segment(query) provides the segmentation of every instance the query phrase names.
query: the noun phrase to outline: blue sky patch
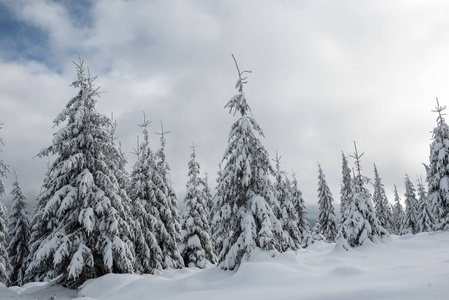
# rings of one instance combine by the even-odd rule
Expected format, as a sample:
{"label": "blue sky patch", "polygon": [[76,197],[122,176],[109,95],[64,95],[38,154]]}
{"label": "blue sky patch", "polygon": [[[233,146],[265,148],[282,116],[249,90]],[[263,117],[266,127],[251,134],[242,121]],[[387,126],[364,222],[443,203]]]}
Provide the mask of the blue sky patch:
{"label": "blue sky patch", "polygon": [[48,44],[48,37],[47,33],[40,29],[20,21],[16,17],[14,12],[8,7],[1,3],[0,4],[0,54],[3,59],[10,60],[36,60],[41,61],[45,59],[46,48]]}

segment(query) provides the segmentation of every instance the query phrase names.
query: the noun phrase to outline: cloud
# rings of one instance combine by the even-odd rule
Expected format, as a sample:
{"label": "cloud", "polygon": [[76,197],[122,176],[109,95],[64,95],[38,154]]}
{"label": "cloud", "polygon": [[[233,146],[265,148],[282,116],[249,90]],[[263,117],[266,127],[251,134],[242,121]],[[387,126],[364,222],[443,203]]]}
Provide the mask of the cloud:
{"label": "cloud", "polygon": [[[36,196],[40,189],[46,168],[45,161],[34,158],[40,149],[50,145],[52,137],[52,121],[70,98],[72,90],[66,81],[43,65],[35,62],[21,63],[8,63],[0,61],[0,67],[2,71],[0,75],[0,96],[2,103],[1,121],[4,125],[0,133],[5,145],[2,149],[2,160],[9,164],[11,171],[16,171],[25,194],[32,200]],[[14,177],[10,175],[7,181],[9,191]]]}
{"label": "cloud", "polygon": [[[75,92],[69,85],[76,75],[72,62],[80,52],[104,92],[98,102],[98,111],[108,116],[112,111],[119,124],[117,135],[125,152],[130,153],[135,146],[143,110],[153,122],[150,131],[160,131],[160,121],[171,132],[167,137],[167,157],[172,166],[172,176],[180,198],[183,194],[192,140],[198,145],[197,158],[203,170],[209,170],[210,184],[214,183],[218,159],[222,157],[231,125],[236,119],[222,107],[236,92],[234,85],[238,76],[230,53],[235,54],[242,69],[251,69],[245,91],[254,116],[266,134],[262,141],[272,156],[277,150],[282,157],[282,166],[287,172],[295,171],[306,200],[310,205],[316,202],[317,160],[321,163],[334,197],[338,203],[341,172],[341,151],[348,155],[353,153],[353,140],[357,142],[360,151],[365,152],[362,162],[366,175],[372,176],[374,161],[390,195],[396,183],[401,193],[404,175],[424,175],[422,163],[428,160],[428,147],[436,117],[430,112],[438,95],[444,104],[449,92],[446,82],[449,70],[447,20],[448,4],[437,1],[378,2],[316,1],[305,2],[289,1],[122,1],[118,0],[89,2],[41,1],[3,1],[17,20],[44,33],[49,38],[36,41],[36,51],[42,52],[38,61],[3,59],[1,63],[0,96],[6,105],[2,132],[6,145],[2,154],[9,163],[23,170],[32,165],[32,172],[24,180],[23,186],[30,186],[28,193],[35,196],[46,166],[43,160],[22,161],[24,157],[31,157],[51,142],[53,119]],[[153,135],[151,141],[154,149],[159,146],[158,135]],[[16,57],[27,50],[18,48]],[[136,159],[129,153],[130,164]]]}

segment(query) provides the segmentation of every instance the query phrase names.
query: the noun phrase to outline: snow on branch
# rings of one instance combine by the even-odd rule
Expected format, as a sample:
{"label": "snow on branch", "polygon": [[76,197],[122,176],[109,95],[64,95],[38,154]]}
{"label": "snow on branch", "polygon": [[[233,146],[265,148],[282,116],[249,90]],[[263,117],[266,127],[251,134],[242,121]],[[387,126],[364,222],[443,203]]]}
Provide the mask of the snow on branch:
{"label": "snow on branch", "polygon": [[244,92],[243,91],[243,84],[246,84],[247,82],[248,81],[244,81],[248,78],[246,77],[242,78],[242,74],[247,73],[252,73],[252,71],[246,70],[245,70],[241,72],[240,71],[238,64],[234,55],[232,54],[233,59],[235,63],[238,72],[239,78],[239,79],[236,84],[236,88],[238,88],[240,93]]}
{"label": "snow on branch", "polygon": [[246,114],[248,110],[251,111],[251,110],[246,101],[246,99],[243,90],[243,85],[247,83],[246,79],[248,78],[246,77],[241,78],[244,73],[251,73],[253,72],[247,70],[241,71],[235,58],[233,54],[232,54],[238,73],[239,78],[236,84],[236,88],[238,89],[239,93],[232,97],[225,106],[225,108],[229,107],[230,109],[229,113],[232,113],[233,108],[234,110],[234,116],[237,111],[241,111],[242,116]]}
{"label": "snow on branch", "polygon": [[163,124],[162,120],[161,123],[161,131],[160,133],[156,132],[154,133],[161,136],[161,145],[163,149],[165,146],[166,141],[165,136],[165,134],[168,134],[172,132],[170,131],[164,131]]}

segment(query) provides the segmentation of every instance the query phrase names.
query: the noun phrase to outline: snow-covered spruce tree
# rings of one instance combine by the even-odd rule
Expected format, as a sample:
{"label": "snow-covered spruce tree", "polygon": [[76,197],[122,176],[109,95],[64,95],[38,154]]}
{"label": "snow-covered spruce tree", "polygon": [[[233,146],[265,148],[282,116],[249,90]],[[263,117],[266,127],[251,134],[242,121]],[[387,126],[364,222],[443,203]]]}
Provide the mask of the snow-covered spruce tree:
{"label": "snow-covered spruce tree", "polygon": [[[7,218],[7,210],[3,203],[2,203],[0,199],[0,283],[7,285],[9,284],[9,275],[11,268],[9,261],[8,253],[6,249],[6,236],[8,235]],[[3,196],[5,193],[5,187],[3,181],[3,179],[9,171],[9,166],[0,158],[0,196]],[[4,145],[2,140],[0,137],[0,145]],[[2,127],[3,123],[0,123],[0,130]]]}
{"label": "snow-covered spruce tree", "polygon": [[[216,230],[218,230],[218,223],[214,222],[215,218],[219,215],[219,212],[221,208],[218,206],[218,202],[217,199],[222,198],[224,194],[223,188],[225,188],[224,184],[221,186],[218,184],[222,175],[222,162],[219,158],[215,190],[213,201],[213,207],[211,213],[211,235],[215,248],[216,252],[214,253],[218,254],[216,249],[220,249],[222,248],[222,244],[218,244],[216,243],[224,241],[222,240],[218,240],[216,239],[217,233],[216,235]],[[218,256],[217,259],[218,261]]]}
{"label": "snow-covered spruce tree", "polygon": [[211,227],[213,215],[212,213],[214,206],[213,197],[209,186],[208,179],[209,181],[209,176],[207,171],[205,171],[204,180],[203,178],[204,184],[204,190],[203,188],[207,201],[208,214],[209,226]]}
{"label": "snow-covered spruce tree", "polygon": [[405,192],[404,197],[405,207],[404,216],[402,220],[401,233],[402,235],[410,233],[414,234],[418,233],[417,219],[418,215],[417,202],[416,196],[415,189],[407,173],[404,181],[405,187]]}
{"label": "snow-covered spruce tree", "polygon": [[293,180],[290,187],[291,191],[292,199],[293,204],[297,212],[298,218],[298,226],[299,232],[301,239],[301,245],[304,246],[306,245],[303,242],[305,237],[310,231],[310,227],[308,215],[302,193],[298,187],[298,183],[295,174],[292,174]]}
{"label": "snow-covered spruce tree", "polygon": [[374,182],[374,186],[373,201],[374,207],[379,224],[390,233],[394,232],[393,231],[392,220],[392,214],[391,207],[386,196],[385,190],[378,173],[376,165],[374,163],[374,176],[375,174]]}
{"label": "snow-covered spruce tree", "polygon": [[182,238],[180,220],[180,213],[179,213],[177,197],[173,187],[172,181],[170,175],[170,164],[166,161],[165,148],[166,142],[165,135],[171,132],[166,130],[165,132],[161,121],[161,132],[156,134],[161,136],[160,140],[161,146],[156,152],[155,154],[157,169],[162,179],[161,183],[157,183],[159,190],[163,192],[156,195],[161,209],[159,210],[161,219],[164,224],[168,234],[173,237],[175,244],[170,244],[162,245],[162,249],[166,254],[167,259],[166,263],[167,267],[176,268],[182,268],[184,264],[181,257],[179,255],[179,246],[182,242]]}
{"label": "snow-covered spruce tree", "polygon": [[[120,187],[119,193],[122,201],[121,201],[124,206],[124,210],[125,210],[129,213],[125,214],[130,217],[129,222],[133,226],[133,222],[131,210],[131,200],[127,193],[129,189],[130,183],[130,175],[126,169],[127,159],[124,153],[121,148],[121,144],[119,142],[118,151],[119,155],[117,159],[109,161],[119,184],[119,189]],[[109,130],[111,138],[111,143],[115,148],[115,132],[117,125],[116,121],[112,121],[114,122],[110,124],[110,128]],[[130,238],[134,238],[132,235]]]}
{"label": "snow-covered spruce tree", "polygon": [[[112,169],[113,169],[121,188],[123,194],[129,189],[130,181],[130,175],[126,169],[127,159],[124,153],[121,148],[121,143],[119,143],[118,148],[119,156],[117,160],[110,161]],[[115,146],[115,141],[116,139],[115,134],[117,126],[117,122],[112,119],[113,115],[111,115],[111,121],[108,125],[108,129],[112,145]],[[127,203],[130,207],[129,199],[128,199]],[[127,199],[128,198],[126,194]]]}
{"label": "snow-covered spruce tree", "polygon": [[303,245],[302,245],[304,248],[309,246],[313,244],[318,241],[327,241],[326,237],[321,233],[320,223],[316,222],[314,226],[310,232],[306,233],[306,234],[303,241]]}
{"label": "snow-covered spruce tree", "polygon": [[348,208],[352,200],[352,188],[353,190],[352,184],[351,171],[348,165],[348,162],[346,157],[342,151],[342,178],[340,194],[340,224],[341,224],[347,214]]}
{"label": "snow-covered spruce tree", "polygon": [[288,239],[289,243],[282,246],[284,251],[288,249],[297,250],[300,246],[301,242],[301,238],[299,230],[298,221],[299,218],[297,212],[293,203],[293,197],[291,191],[291,186],[290,182],[286,176],[284,171],[280,170],[280,160],[281,158],[276,151],[276,156],[274,160],[276,163],[274,191],[275,196],[278,201],[280,208],[278,218],[282,225],[283,230],[289,234],[290,238]]}
{"label": "snow-covered spruce tree", "polygon": [[446,106],[441,107],[437,98],[437,104],[435,112],[438,112],[437,125],[433,130],[433,140],[430,146],[430,163],[427,172],[428,194],[428,198],[432,208],[432,211],[435,217],[435,230],[449,230],[449,127],[444,120],[442,112],[446,109]]}
{"label": "snow-covered spruce tree", "polygon": [[30,239],[30,228],[27,209],[28,205],[27,200],[21,189],[17,176],[15,173],[15,179],[13,183],[13,189],[11,192],[13,205],[9,220],[10,234],[9,232],[10,240],[7,249],[11,265],[10,280],[10,284],[21,286],[25,283],[25,273],[27,265],[29,252],[28,243]]}
{"label": "snow-covered spruce tree", "polygon": [[239,92],[224,106],[234,113],[238,112],[242,115],[232,126],[229,138],[229,143],[223,158],[225,164],[221,175],[218,181],[217,196],[217,212],[214,217],[214,237],[217,249],[219,265],[222,269],[234,269],[239,267],[241,262],[248,259],[255,248],[281,251],[283,245],[287,244],[282,226],[272,210],[279,207],[273,193],[269,177],[273,172],[268,153],[261,143],[256,134],[263,136],[263,132],[253,117],[249,115],[250,110],[243,92],[243,85],[247,82],[240,76],[247,71],[240,72],[236,62],[239,78],[236,86]]}
{"label": "snow-covered spruce tree", "polygon": [[120,158],[119,152],[112,144],[108,129],[111,120],[95,111],[95,107],[98,88],[93,87],[95,78],[85,75],[84,61],[80,59],[79,63],[75,63],[77,68],[77,80],[71,85],[79,90],[78,94],[70,100],[64,109],[54,120],[55,127],[67,122],[54,136],[52,145],[39,153],[39,157],[53,155],[57,158],[50,164],[44,181],[43,188],[39,196],[33,228],[41,228],[32,234],[30,249],[30,264],[27,270],[27,276],[35,281],[59,277],[58,282],[68,287],[77,287],[85,281],[111,272],[118,273],[128,273],[133,271],[134,254],[128,242],[132,235],[131,228],[126,221],[129,217],[123,209],[119,183],[112,168]]}
{"label": "snow-covered spruce tree", "polygon": [[433,214],[428,204],[427,194],[422,180],[418,178],[417,193],[418,191],[418,200],[417,223],[417,228],[418,232],[429,232],[433,231],[435,226]]}
{"label": "snow-covered spruce tree", "polygon": [[7,218],[7,210],[4,204],[0,200],[0,283],[7,285],[10,283],[9,278],[9,274],[11,270],[11,266],[9,260],[8,253],[6,249],[6,236],[8,235]]}
{"label": "snow-covered spruce tree", "polygon": [[205,268],[208,263],[216,263],[216,257],[210,234],[209,206],[208,199],[204,190],[205,183],[203,179],[199,177],[200,171],[200,164],[196,162],[195,145],[192,145],[193,150],[191,155],[191,159],[188,164],[188,181],[186,185],[186,195],[184,199],[185,209],[182,215],[181,223],[183,236],[182,256],[186,267],[192,267]]}
{"label": "snow-covered spruce tree", "polygon": [[323,172],[320,164],[318,164],[319,175],[318,176],[318,200],[319,212],[317,220],[318,227],[317,225],[316,227],[319,231],[325,238],[326,242],[334,242],[337,234],[337,223],[333,203],[333,198],[329,188],[326,181],[325,176]]}
{"label": "snow-covered spruce tree", "polygon": [[34,258],[34,255],[44,241],[44,238],[49,236],[55,229],[57,222],[55,216],[50,219],[44,218],[44,209],[46,205],[47,198],[44,196],[50,188],[51,181],[50,179],[51,165],[48,163],[42,186],[39,194],[36,199],[37,202],[35,207],[30,225],[30,239],[28,243],[28,247],[30,252],[27,261],[27,267],[25,277],[25,282],[38,281],[42,281],[42,280],[56,277],[52,271],[52,263],[51,258],[47,258],[45,264],[46,264],[45,268],[50,274],[38,274],[38,272],[32,272],[29,267]]}
{"label": "snow-covered spruce tree", "polygon": [[360,159],[363,153],[359,155],[357,151],[356,145],[354,142],[355,150],[354,157],[356,160],[356,173],[354,177],[352,197],[352,201],[348,208],[348,213],[340,228],[341,232],[343,236],[351,247],[361,246],[368,239],[374,242],[383,236],[388,234],[386,230],[381,226],[379,225],[373,206],[370,193],[365,185],[368,181],[366,177],[361,174],[361,170]]}
{"label": "snow-covered spruce tree", "polygon": [[[143,127],[144,141],[136,148],[137,160],[132,169],[129,189],[128,193],[132,202],[132,211],[136,226],[135,242],[135,271],[139,273],[153,274],[154,270],[159,270],[168,267],[172,264],[166,262],[171,260],[171,258],[165,258],[166,254],[161,247],[161,243],[166,243],[177,249],[173,236],[170,235],[161,219],[159,211],[167,211],[167,205],[161,206],[157,197],[164,194],[159,188],[161,185],[162,179],[157,169],[155,156],[149,145],[149,136],[147,128],[150,122],[146,121],[144,116],[144,122],[138,126]],[[179,259],[180,253],[175,251]]]}
{"label": "snow-covered spruce tree", "polygon": [[118,189],[117,193],[118,197],[112,199],[112,205],[118,209],[116,210],[121,212],[122,220],[120,220],[130,228],[126,228],[126,234],[123,234],[121,238],[126,245],[126,247],[134,256],[134,262],[135,260],[135,252],[134,247],[135,235],[138,231],[137,225],[132,214],[132,204],[128,192],[130,184],[130,174],[126,169],[127,159],[121,148],[121,142],[116,148],[115,142],[116,138],[115,133],[117,126],[117,122],[113,118],[113,114],[111,114],[111,120],[108,125],[111,145],[114,149],[117,149],[118,156],[114,159],[108,160],[109,167],[113,170],[113,173],[117,181],[117,185]]}
{"label": "snow-covered spruce tree", "polygon": [[395,202],[393,210],[393,231],[392,233],[399,235],[401,231],[402,223],[402,221],[404,217],[404,211],[402,206],[400,202],[400,198],[397,189],[396,185],[394,185],[394,192]]}

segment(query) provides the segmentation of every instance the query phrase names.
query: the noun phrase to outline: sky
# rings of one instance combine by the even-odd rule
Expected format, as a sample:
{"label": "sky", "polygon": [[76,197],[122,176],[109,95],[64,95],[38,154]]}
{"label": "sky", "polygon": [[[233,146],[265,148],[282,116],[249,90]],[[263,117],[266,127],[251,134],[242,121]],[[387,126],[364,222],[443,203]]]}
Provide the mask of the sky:
{"label": "sky", "polygon": [[[424,163],[428,163],[432,129],[436,124],[436,96],[442,105],[449,103],[449,1],[334,1],[251,0],[247,1],[103,0],[96,1],[0,0],[0,123],[4,124],[0,132],[3,143],[1,157],[17,174],[25,195],[33,203],[40,190],[49,159],[35,157],[40,150],[51,145],[52,136],[59,128],[53,126],[53,120],[78,91],[69,85],[76,79],[75,61],[81,56],[103,92],[98,99],[97,111],[115,119],[118,124],[116,136],[129,160],[128,171],[136,159],[132,153],[142,129],[136,125],[143,121],[143,111],[151,122],[150,132],[161,132],[161,121],[167,133],[167,156],[175,189],[181,202],[184,194],[192,142],[196,143],[196,157],[203,172],[207,170],[210,184],[214,188],[218,165],[227,145],[231,125],[238,118],[223,107],[236,92],[235,85],[238,76],[231,54],[235,55],[242,70],[251,70],[244,90],[253,115],[265,133],[261,140],[273,159],[277,151],[281,157],[281,168],[290,174],[294,172],[308,206],[317,204],[318,163],[321,164],[338,209],[341,175],[342,150],[347,156],[354,153],[354,140],[362,153],[363,174],[373,179],[373,166],[375,162],[391,203],[393,203],[393,186],[397,185],[400,196],[404,198],[404,178],[407,173],[415,183],[418,176],[425,177]],[[14,175],[10,174],[5,181],[7,194],[1,198],[8,204]],[[159,148],[159,136],[154,134],[150,136],[153,149]],[[354,160],[349,158],[350,167],[354,167]]]}

